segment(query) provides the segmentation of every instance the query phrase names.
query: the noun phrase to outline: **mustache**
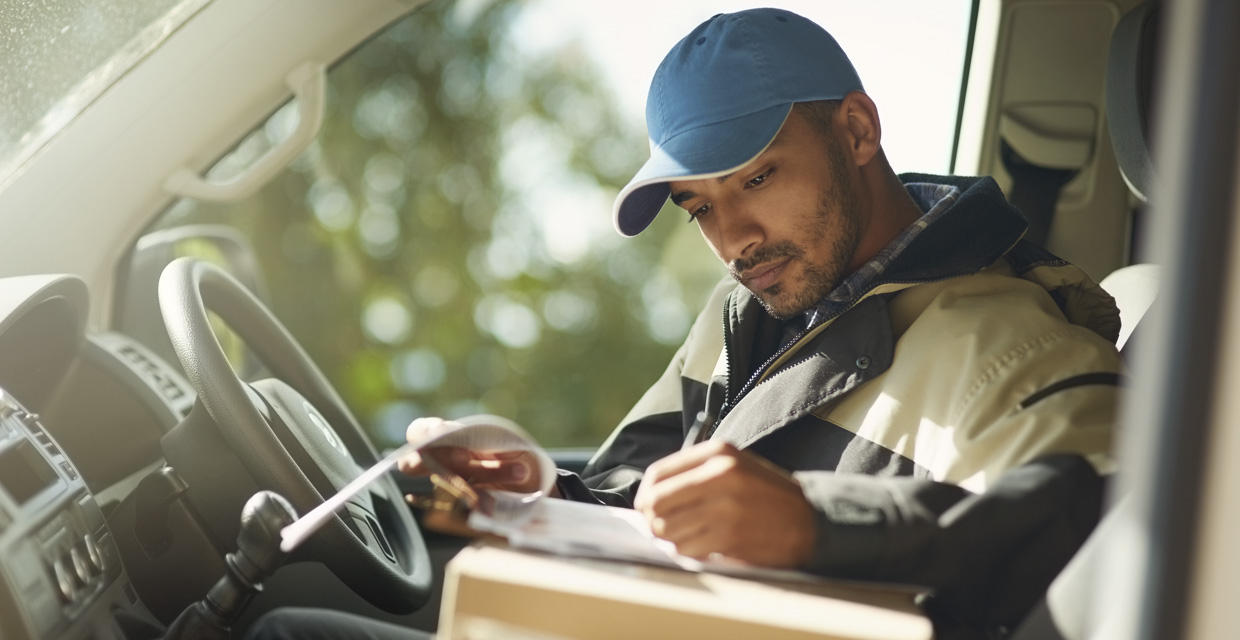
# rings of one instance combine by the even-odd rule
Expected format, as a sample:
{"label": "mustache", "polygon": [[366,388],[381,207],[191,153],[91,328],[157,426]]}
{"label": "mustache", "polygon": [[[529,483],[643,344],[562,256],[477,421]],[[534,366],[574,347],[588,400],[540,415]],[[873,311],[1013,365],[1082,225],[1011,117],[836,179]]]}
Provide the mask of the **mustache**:
{"label": "mustache", "polygon": [[802,249],[790,241],[783,241],[772,245],[764,246],[755,251],[753,255],[748,258],[739,258],[728,264],[728,270],[732,277],[738,281],[742,281],[742,275],[745,271],[761,264],[780,259],[789,258],[796,259],[802,257],[804,253]]}

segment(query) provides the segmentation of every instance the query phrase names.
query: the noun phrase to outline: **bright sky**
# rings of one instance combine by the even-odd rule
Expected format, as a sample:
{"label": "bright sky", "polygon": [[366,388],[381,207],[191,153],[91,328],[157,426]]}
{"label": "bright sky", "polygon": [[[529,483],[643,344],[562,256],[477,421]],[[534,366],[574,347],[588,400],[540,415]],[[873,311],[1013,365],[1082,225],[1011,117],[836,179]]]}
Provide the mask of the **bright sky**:
{"label": "bright sky", "polygon": [[947,172],[955,120],[971,4],[966,0],[781,0],[762,2],[731,0],[528,0],[528,7],[518,19],[519,45],[531,52],[563,44],[567,39],[577,38],[603,73],[627,116],[644,129],[644,104],[651,77],[667,51],[695,26],[716,13],[773,5],[804,15],[826,28],[848,53],[881,113],[884,147],[896,171]]}

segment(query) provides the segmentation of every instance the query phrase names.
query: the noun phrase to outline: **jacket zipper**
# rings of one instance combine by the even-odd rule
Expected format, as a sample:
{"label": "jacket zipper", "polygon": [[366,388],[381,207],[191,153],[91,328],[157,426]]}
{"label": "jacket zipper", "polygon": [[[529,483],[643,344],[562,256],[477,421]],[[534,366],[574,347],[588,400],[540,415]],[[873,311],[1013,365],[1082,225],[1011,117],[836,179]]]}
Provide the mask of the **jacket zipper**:
{"label": "jacket zipper", "polygon": [[[758,368],[754,372],[742,387],[734,399],[731,393],[731,372],[729,368],[728,392],[725,396],[725,401],[719,416],[714,422],[711,429],[712,434],[719,424],[737,402],[760,383],[756,381],[761,377],[762,373],[785,353],[800,342],[810,331],[812,327],[808,327],[771,356]],[[823,323],[831,321],[838,317],[852,308],[863,299],[864,295],[856,301],[856,302],[834,315],[823,320]],[[730,363],[730,359],[726,354],[730,340],[725,340],[725,357]],[[728,335],[725,324],[725,336]]]}
{"label": "jacket zipper", "polygon": [[[757,382],[764,371],[788,351],[799,343],[814,327],[808,326],[792,340],[765,361],[750,377],[734,399],[731,392],[732,378],[730,351],[731,341],[730,334],[727,330],[728,304],[724,306],[724,355],[729,374],[725,388],[726,392],[723,405],[709,432],[704,437],[709,438],[733,407],[750,391],[780,374],[783,370],[775,372],[765,379]],[[918,285],[939,282],[961,276],[957,275],[925,280],[901,281],[883,281],[874,284],[851,304],[845,308],[821,321],[817,326],[832,321],[846,313],[868,297],[872,291],[882,286],[891,285]]]}
{"label": "jacket zipper", "polygon": [[724,357],[726,376],[725,380],[724,397],[720,410],[720,415],[714,419],[706,434],[702,434],[703,439],[709,438],[716,429],[718,424],[730,409],[733,377],[731,351],[732,335],[727,331],[729,312],[732,302],[730,296],[725,302],[722,321],[724,330]]}
{"label": "jacket zipper", "polygon": [[[733,407],[751,390],[782,373],[782,370],[773,373],[767,378],[757,383],[763,372],[786,352],[800,342],[813,328],[808,326],[790,342],[765,361],[750,377],[734,398],[731,392],[733,375],[730,355],[731,339],[727,327],[729,305],[725,303],[723,316],[724,336],[724,356],[728,374],[725,386],[725,397],[718,416],[714,420],[709,432],[703,438],[709,438]],[[916,285],[933,283],[973,274],[965,273],[925,280],[891,281],[881,281],[873,284],[849,306],[835,314],[823,320],[820,324],[832,321],[853,308],[867,297],[876,288],[887,285]],[[1001,257],[1006,256],[1028,233],[1027,228],[1002,252]]]}

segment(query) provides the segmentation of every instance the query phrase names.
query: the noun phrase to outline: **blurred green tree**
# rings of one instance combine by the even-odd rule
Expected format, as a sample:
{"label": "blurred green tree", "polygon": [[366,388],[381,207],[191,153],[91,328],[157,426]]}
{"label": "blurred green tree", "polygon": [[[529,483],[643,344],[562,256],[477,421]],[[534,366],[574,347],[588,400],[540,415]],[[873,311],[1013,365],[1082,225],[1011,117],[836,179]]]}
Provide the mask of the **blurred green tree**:
{"label": "blurred green tree", "polygon": [[[398,443],[409,420],[422,415],[458,416],[480,412],[501,413],[524,425],[546,446],[596,446],[663,369],[711,286],[724,274],[680,215],[661,215],[652,231],[624,241],[610,231],[610,200],[645,158],[645,132],[627,130],[588,59],[573,42],[533,58],[514,44],[513,24],[524,4],[511,0],[471,3],[468,13],[447,2],[432,2],[368,41],[330,69],[327,119],[318,140],[279,177],[245,202],[221,205],[183,201],[155,224],[155,229],[207,221],[234,225],[255,241],[273,309],[319,364],[381,445]],[[212,170],[218,176],[237,170],[292,126],[296,111],[285,106]]]}

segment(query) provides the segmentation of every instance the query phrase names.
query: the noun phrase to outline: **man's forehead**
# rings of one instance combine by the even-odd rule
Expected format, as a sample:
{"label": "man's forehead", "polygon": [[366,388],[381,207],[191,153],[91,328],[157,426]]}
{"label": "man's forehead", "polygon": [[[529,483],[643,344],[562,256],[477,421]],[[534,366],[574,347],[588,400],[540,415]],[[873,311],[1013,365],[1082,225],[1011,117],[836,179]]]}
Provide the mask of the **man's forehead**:
{"label": "man's forehead", "polygon": [[677,191],[682,191],[688,189],[692,189],[693,186],[705,183],[710,183],[723,184],[734,175],[739,172],[743,171],[744,167],[735,171],[724,175],[711,178],[703,178],[669,182],[674,197]]}
{"label": "man's forehead", "polygon": [[[786,144],[789,138],[786,134],[787,127],[783,126],[768,146],[755,158],[740,168],[721,176],[668,182],[673,201],[677,202],[693,196],[693,186],[705,184],[723,184],[738,173],[742,173],[762,163],[770,154]],[[683,195],[682,192],[688,192],[688,195]],[[677,195],[683,196],[678,200]]]}

